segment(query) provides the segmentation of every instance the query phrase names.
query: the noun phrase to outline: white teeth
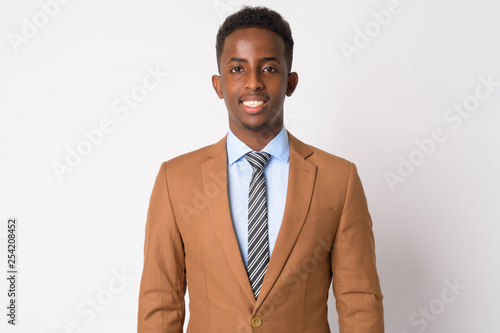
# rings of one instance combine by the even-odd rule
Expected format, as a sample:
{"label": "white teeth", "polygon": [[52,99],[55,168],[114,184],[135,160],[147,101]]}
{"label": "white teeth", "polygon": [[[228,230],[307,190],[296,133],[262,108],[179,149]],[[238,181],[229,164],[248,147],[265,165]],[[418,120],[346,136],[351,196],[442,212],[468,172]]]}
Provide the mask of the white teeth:
{"label": "white teeth", "polygon": [[263,105],[265,103],[262,101],[244,101],[242,102],[245,106],[254,107],[255,107]]}

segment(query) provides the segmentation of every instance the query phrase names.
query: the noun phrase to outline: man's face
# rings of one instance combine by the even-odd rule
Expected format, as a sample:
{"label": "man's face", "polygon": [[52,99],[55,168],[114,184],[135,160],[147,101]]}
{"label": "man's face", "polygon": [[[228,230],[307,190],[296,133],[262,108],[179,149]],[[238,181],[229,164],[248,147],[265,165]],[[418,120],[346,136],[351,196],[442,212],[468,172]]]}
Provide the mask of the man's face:
{"label": "man's face", "polygon": [[214,75],[212,79],[214,88],[219,97],[224,99],[229,115],[229,127],[237,137],[247,137],[253,132],[268,128],[274,131],[281,129],[283,122],[283,106],[285,95],[291,96],[295,88],[298,79],[296,73],[287,74],[287,63],[285,57],[285,47],[283,39],[275,33],[267,29],[251,28],[246,28],[235,31],[226,37],[220,61],[220,76]]}

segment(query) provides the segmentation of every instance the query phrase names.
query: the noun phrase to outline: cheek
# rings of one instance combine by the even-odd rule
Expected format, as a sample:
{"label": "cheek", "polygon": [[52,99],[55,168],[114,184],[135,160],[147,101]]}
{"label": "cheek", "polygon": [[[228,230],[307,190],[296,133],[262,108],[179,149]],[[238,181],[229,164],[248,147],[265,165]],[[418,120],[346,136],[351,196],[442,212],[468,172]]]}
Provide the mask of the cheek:
{"label": "cheek", "polygon": [[273,92],[283,98],[284,98],[285,95],[287,90],[287,78],[285,77],[283,77],[278,80],[277,80],[272,84],[273,90]]}
{"label": "cheek", "polygon": [[238,98],[237,90],[234,84],[227,82],[225,82],[222,86],[222,92],[224,96],[225,99],[233,100],[237,100]]}
{"label": "cheek", "polygon": [[273,92],[273,102],[276,104],[281,104],[284,102],[286,94],[286,87],[279,86],[281,87],[276,87],[276,88]]}

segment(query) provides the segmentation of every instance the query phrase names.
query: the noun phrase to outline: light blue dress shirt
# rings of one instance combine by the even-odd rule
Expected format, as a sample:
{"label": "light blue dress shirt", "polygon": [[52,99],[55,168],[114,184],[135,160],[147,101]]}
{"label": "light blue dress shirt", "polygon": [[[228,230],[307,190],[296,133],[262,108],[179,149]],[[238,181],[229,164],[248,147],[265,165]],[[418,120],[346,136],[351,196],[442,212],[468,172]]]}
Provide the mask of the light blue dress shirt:
{"label": "light blue dress shirt", "polygon": [[[240,251],[245,267],[247,267],[248,239],[248,200],[249,186],[253,170],[249,162],[245,159],[244,154],[253,150],[240,140],[229,130],[227,138],[228,178],[228,192],[230,208],[234,231],[239,245]],[[273,250],[282,221],[286,199],[288,181],[290,146],[287,133],[284,126],[281,130],[266,146],[261,152],[268,152],[271,156],[264,169],[267,191],[268,219],[268,232],[270,256]]]}

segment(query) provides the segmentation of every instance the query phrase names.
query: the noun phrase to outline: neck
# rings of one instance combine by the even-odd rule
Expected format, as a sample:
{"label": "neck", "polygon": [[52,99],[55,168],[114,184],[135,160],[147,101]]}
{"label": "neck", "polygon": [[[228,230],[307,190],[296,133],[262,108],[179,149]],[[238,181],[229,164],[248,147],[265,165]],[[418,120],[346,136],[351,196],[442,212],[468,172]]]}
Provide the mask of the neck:
{"label": "neck", "polygon": [[267,126],[262,128],[256,129],[247,129],[241,130],[241,128],[235,130],[230,125],[230,128],[234,135],[254,151],[260,151],[265,148],[268,143],[280,132],[283,126],[283,123],[278,123],[273,126]]}

